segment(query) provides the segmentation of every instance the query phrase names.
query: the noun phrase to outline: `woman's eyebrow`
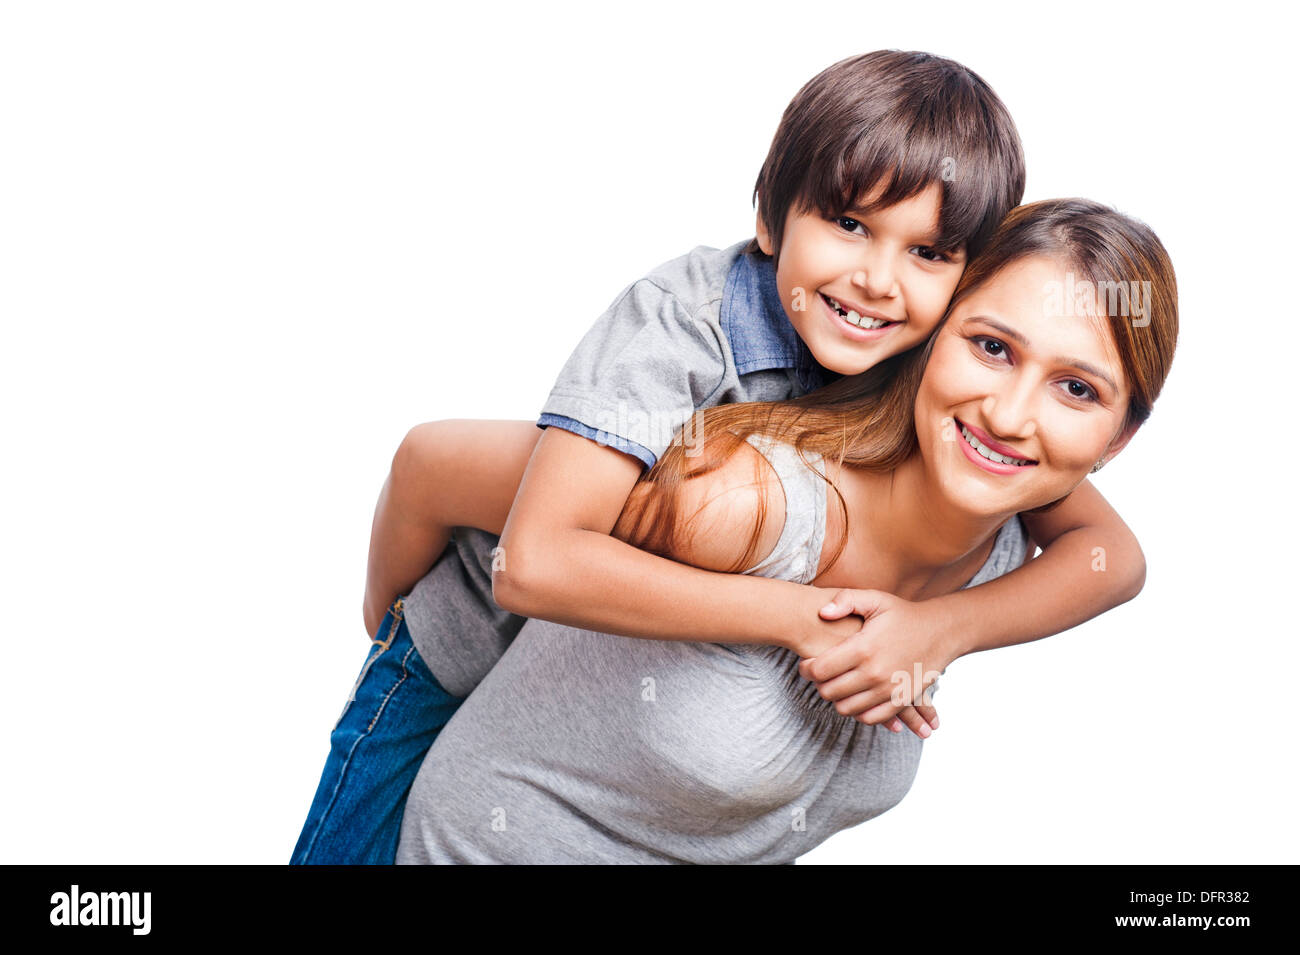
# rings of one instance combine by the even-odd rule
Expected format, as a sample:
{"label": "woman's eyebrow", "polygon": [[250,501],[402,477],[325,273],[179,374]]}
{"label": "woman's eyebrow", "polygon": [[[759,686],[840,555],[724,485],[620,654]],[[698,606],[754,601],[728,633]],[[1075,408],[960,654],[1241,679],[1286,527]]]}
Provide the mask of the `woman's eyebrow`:
{"label": "woman's eyebrow", "polygon": [[[1079,359],[1060,356],[1055,356],[1053,362],[1073,368],[1094,376],[1104,382],[1114,392],[1118,393],[1118,388],[1109,374],[1091,363]],[[1028,350],[1032,347],[1027,339],[1019,332],[999,321],[987,316],[977,315],[966,318],[962,323],[963,328],[971,322],[979,322],[998,330],[1001,334]]]}

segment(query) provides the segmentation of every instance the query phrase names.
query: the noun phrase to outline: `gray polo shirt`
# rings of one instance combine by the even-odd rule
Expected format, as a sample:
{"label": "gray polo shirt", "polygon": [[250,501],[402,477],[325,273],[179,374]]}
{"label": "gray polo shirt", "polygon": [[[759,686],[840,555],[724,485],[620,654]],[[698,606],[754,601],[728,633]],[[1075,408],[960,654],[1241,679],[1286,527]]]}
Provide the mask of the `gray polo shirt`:
{"label": "gray polo shirt", "polygon": [[[659,267],[624,289],[585,335],[564,366],[538,418],[538,427],[560,427],[635,456],[647,467],[652,465],[693,410],[734,402],[786,400],[815,389],[838,377],[818,365],[792,326],[781,303],[771,261],[742,253],[747,241],[719,250],[702,246]],[[499,538],[479,530],[457,528],[448,551],[405,599],[407,625],[417,650],[440,683],[455,696],[467,696],[498,661],[525,621],[500,609],[491,596],[491,555]]]}

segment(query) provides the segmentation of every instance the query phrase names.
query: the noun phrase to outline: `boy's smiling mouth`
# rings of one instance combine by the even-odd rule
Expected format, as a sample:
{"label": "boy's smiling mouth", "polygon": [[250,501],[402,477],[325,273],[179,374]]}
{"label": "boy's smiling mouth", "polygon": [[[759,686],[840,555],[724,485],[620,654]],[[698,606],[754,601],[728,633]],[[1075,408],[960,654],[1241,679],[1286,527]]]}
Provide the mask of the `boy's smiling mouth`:
{"label": "boy's smiling mouth", "polygon": [[877,312],[866,310],[862,313],[819,291],[819,296],[826,305],[831,314],[839,319],[839,324],[849,326],[856,330],[867,331],[883,331],[901,324],[902,322],[891,320],[881,315]]}

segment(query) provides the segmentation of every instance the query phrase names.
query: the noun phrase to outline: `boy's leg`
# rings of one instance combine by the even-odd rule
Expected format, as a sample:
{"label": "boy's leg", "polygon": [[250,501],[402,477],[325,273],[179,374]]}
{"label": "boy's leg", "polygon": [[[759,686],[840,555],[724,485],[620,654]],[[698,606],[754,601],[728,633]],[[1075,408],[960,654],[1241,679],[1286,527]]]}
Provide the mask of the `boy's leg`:
{"label": "boy's leg", "polygon": [[461,702],[439,686],[415,650],[405,623],[403,602],[400,598],[386,615],[347,703],[332,733],[330,753],[304,827],[291,858],[291,864],[391,864],[394,860],[406,794],[430,745]]}
{"label": "boy's leg", "polygon": [[[483,532],[457,529],[450,545],[428,575],[387,613],[343,712],[331,736],[331,749],[310,812],[291,860],[295,864],[393,864],[405,800],[424,757],[444,725],[522,627],[524,619],[500,610],[491,597],[491,560],[497,537]],[[448,692],[440,679],[445,668],[447,682],[460,693]],[[439,677],[425,663],[434,659]]]}

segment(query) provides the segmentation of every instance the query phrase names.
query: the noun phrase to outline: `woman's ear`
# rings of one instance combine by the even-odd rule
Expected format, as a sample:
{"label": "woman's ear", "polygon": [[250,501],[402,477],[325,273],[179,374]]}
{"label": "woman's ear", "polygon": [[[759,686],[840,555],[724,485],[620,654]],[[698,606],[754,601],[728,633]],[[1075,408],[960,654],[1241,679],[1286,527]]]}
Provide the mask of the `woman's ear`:
{"label": "woman's ear", "polygon": [[1106,450],[1103,456],[1102,461],[1108,462],[1116,456],[1128,443],[1132,438],[1140,426],[1141,422],[1135,421],[1127,425],[1120,434],[1116,436]]}
{"label": "woman's ear", "polygon": [[760,196],[759,207],[756,218],[756,240],[762,252],[768,256],[772,256],[773,252],[771,238],[763,218],[761,197]]}

